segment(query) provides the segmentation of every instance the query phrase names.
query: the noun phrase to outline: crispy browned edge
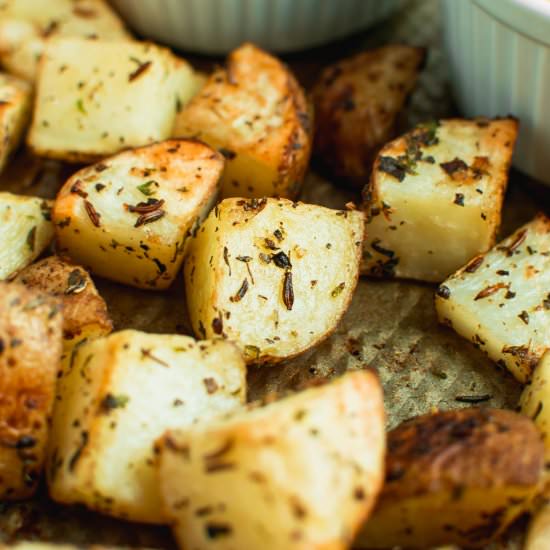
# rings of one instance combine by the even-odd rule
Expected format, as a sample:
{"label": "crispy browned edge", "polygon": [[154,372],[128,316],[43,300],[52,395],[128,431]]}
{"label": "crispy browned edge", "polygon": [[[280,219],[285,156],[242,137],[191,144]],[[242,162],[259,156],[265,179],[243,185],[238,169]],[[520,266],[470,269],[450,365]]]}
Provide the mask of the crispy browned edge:
{"label": "crispy browned edge", "polygon": [[[394,44],[363,52],[325,68],[313,89],[312,94],[315,106],[316,122],[314,150],[322,165],[328,168],[334,177],[359,189],[363,187],[369,176],[376,153],[385,143],[395,135],[397,118],[414,88],[419,72],[423,69],[427,51],[423,48]],[[387,64],[398,50],[402,51],[400,64],[411,62],[411,68],[403,67],[405,81],[399,83],[389,82],[390,91],[393,95],[394,111],[379,110],[377,119],[372,119],[369,112],[357,112],[356,107],[357,97],[354,82],[362,81],[369,70]],[[345,157],[353,159],[354,170],[348,170],[344,161]]]}
{"label": "crispy browned edge", "polygon": [[61,305],[57,299],[47,294],[26,287],[17,283],[0,283],[0,498],[11,500],[30,497],[35,491],[45,456],[45,451],[50,415],[54,400],[55,386],[62,348],[62,324]]}
{"label": "crispy browned edge", "polygon": [[406,421],[388,433],[388,451],[386,465],[386,481],[379,500],[379,505],[417,496],[444,491],[451,493],[473,487],[484,489],[509,486],[536,486],[541,482],[544,465],[544,447],[541,436],[534,424],[529,418],[508,410],[472,407],[464,409],[431,413]]}

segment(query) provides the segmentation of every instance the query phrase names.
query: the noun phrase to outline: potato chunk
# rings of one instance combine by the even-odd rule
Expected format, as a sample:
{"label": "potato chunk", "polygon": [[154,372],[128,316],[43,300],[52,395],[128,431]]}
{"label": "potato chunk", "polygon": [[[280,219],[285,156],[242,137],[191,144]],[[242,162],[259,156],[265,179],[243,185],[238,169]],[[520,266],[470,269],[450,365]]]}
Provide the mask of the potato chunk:
{"label": "potato chunk", "polygon": [[485,255],[476,257],[441,285],[437,291],[436,306],[440,322],[451,327],[464,337],[470,340],[501,366],[507,368],[521,382],[527,381],[542,355],[550,346],[550,249],[550,219],[540,214],[531,222],[525,225]]}
{"label": "potato chunk", "polygon": [[56,36],[69,36],[87,38],[93,37],[104,40],[116,40],[129,39],[130,35],[126,32],[120,19],[104,0],[4,0],[0,5],[0,61],[9,72],[31,81],[35,79],[39,61],[46,44],[47,39]]}
{"label": "potato chunk", "polygon": [[382,484],[385,443],[383,398],[380,384],[373,372],[359,371],[344,376],[335,382],[311,389],[263,407],[236,413],[228,418],[181,431],[170,432],[164,437],[160,454],[160,487],[168,517],[172,520],[175,534],[181,548],[210,549],[269,550],[319,548],[342,550],[349,547],[360,524],[370,512]]}
{"label": "potato chunk", "polygon": [[388,434],[388,452],[386,464],[386,482],[372,515],[364,527],[356,544],[358,548],[386,548],[399,547],[428,548],[436,545],[452,543],[464,547],[483,547],[500,534],[518,517],[528,510],[542,485],[544,462],[544,452],[539,433],[529,419],[507,410],[469,408],[424,415],[403,423]]}
{"label": "potato chunk", "polygon": [[241,355],[232,344],[220,340],[198,342],[187,336],[149,334],[127,330],[80,345],[75,351],[70,365],[58,382],[58,395],[54,411],[47,472],[50,494],[54,500],[65,503],[81,503],[100,512],[135,521],[162,523],[163,517],[153,462],[153,442],[168,429],[186,426],[228,411],[241,405],[246,399],[245,367]]}
{"label": "potato chunk", "polygon": [[51,242],[55,231],[51,222],[51,202],[35,197],[15,195],[7,192],[0,192],[0,240],[3,244],[0,248],[0,281],[13,277],[21,270],[37,258]]}
{"label": "potato chunk", "polygon": [[294,197],[298,192],[306,171],[311,149],[310,118],[304,93],[289,70],[277,59],[250,44],[245,44],[230,54],[226,69],[219,69],[212,74],[205,85],[178,117],[174,135],[178,137],[196,137],[221,151],[227,160],[222,182],[222,196],[256,197],[275,196]]}
{"label": "potato chunk", "polygon": [[48,434],[48,425],[54,399],[56,379],[61,355],[61,339],[62,323],[61,308],[57,299],[15,283],[0,283],[0,500],[26,498],[34,492],[43,465]]}
{"label": "potato chunk", "polygon": [[222,201],[212,212],[191,242],[184,269],[188,310],[195,333],[204,339],[219,335],[237,342],[249,362],[257,363],[276,362],[303,352],[328,336],[334,329],[350,303],[357,281],[364,225],[362,212],[332,210],[319,206],[292,202],[286,199],[242,199],[233,198]]}
{"label": "potato chunk", "polygon": [[18,146],[30,117],[31,105],[31,88],[29,84],[24,81],[10,75],[0,73],[0,171],[3,170],[10,156]]}
{"label": "potato chunk", "polygon": [[186,62],[176,57],[168,50],[149,43],[131,42],[105,42],[94,40],[66,38],[50,40],[45,50],[38,77],[33,123],[28,138],[28,143],[35,153],[41,156],[76,162],[92,161],[130,147],[140,146],[163,140],[170,136],[188,79],[193,79],[193,70]]}
{"label": "potato chunk", "polygon": [[313,91],[315,110],[316,127],[314,148],[320,159],[331,171],[336,178],[346,180],[361,189],[368,181],[375,155],[381,147],[393,137],[397,119],[416,83],[417,77],[425,56],[424,49],[401,45],[390,45],[365,52],[327,67],[323,72]]}
{"label": "potato chunk", "polygon": [[218,192],[218,183],[223,167],[223,157],[202,143],[184,140],[170,140],[160,143],[124,152],[76,172],[63,186],[54,204],[53,215],[60,251],[97,274],[113,280],[142,288],[163,289],[169,286],[180,268],[184,255],[187,240],[210,210]]}
{"label": "potato chunk", "polygon": [[394,276],[436,282],[440,282],[477,254],[486,252],[494,243],[501,216],[501,210],[513,148],[517,132],[517,121],[510,119],[488,120],[467,120],[453,119],[422,125],[385,146],[378,155],[370,183],[364,190],[368,223],[362,272],[369,275]]}
{"label": "potato chunk", "polygon": [[520,406],[521,412],[532,419],[542,434],[545,446],[545,459],[546,463],[550,463],[550,351],[546,351],[539,363],[534,370],[532,378],[529,384],[525,386],[520,401]]}
{"label": "potato chunk", "polygon": [[57,297],[61,300],[63,312],[63,327],[64,349],[66,354],[76,343],[85,339],[92,339],[109,334],[114,326],[109,316],[106,303],[99,294],[92,279],[85,269],[57,256],[51,256],[33,264],[22,271],[15,280],[28,287],[47,292]]}

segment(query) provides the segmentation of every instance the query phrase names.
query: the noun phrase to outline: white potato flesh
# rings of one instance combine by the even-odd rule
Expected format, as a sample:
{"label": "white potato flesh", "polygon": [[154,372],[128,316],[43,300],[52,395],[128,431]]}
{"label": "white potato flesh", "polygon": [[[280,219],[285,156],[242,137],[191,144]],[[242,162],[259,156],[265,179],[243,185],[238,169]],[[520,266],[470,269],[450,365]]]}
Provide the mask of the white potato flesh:
{"label": "white potato flesh", "polygon": [[529,384],[525,386],[520,399],[520,408],[522,413],[532,418],[542,435],[545,446],[545,462],[550,464],[550,350],[544,354],[535,369]]}
{"label": "white potato flesh", "polygon": [[436,298],[436,308],[440,322],[449,326],[487,353],[490,358],[509,370],[520,382],[527,382],[543,353],[550,347],[550,256],[550,219],[541,214],[496,246],[485,255],[475,257],[464,267],[440,285]]}
{"label": "white potato flesh", "polygon": [[22,269],[34,261],[50,243],[54,234],[54,229],[51,220],[51,201],[47,201],[37,197],[21,196],[5,192],[0,192],[0,240],[3,244],[0,248],[0,280],[12,278]]}
{"label": "white potato flesh", "polygon": [[22,499],[30,497],[37,487],[45,457],[51,411],[54,402],[56,381],[61,352],[62,317],[60,304],[57,299],[45,293],[29,289],[20,284],[0,282],[0,496],[1,500]]}
{"label": "white potato flesh", "polygon": [[33,123],[28,138],[28,144],[38,155],[69,161],[81,162],[100,158],[130,147],[140,146],[166,139],[170,136],[182,100],[180,96],[189,79],[194,79],[193,70],[188,63],[176,57],[167,49],[146,42],[114,41],[103,41],[69,38],[49,40],[39,70]]}
{"label": "white potato flesh", "polygon": [[247,361],[255,363],[276,362],[307,350],[332,332],[349,305],[357,282],[364,223],[362,212],[331,210],[320,206],[292,202],[286,199],[232,199],[223,200],[211,213],[190,243],[184,269],[188,308],[194,331],[199,337],[208,338],[220,335],[236,342],[246,355]]}
{"label": "white potato flesh", "polygon": [[27,124],[30,118],[32,89],[28,83],[18,78],[0,72],[0,172],[4,169],[11,155],[19,145]]}
{"label": "white potato flesh", "polygon": [[510,119],[486,120],[471,120],[452,119],[421,126],[385,146],[378,155],[370,183],[365,189],[368,224],[362,269],[362,273],[379,276],[393,276],[435,282],[440,282],[467,262],[474,255],[486,252],[494,243],[501,216],[501,210],[514,145],[517,133],[517,121]]}
{"label": "white potato flesh", "polygon": [[279,60],[251,44],[245,44],[230,53],[227,63],[227,68],[215,70],[204,86],[177,118],[173,133],[177,137],[196,137],[225,153],[227,161],[222,180],[222,196],[254,197],[273,196],[295,197],[298,192],[306,171],[311,149],[311,128],[309,108],[303,91],[288,68]]}
{"label": "white potato flesh", "polygon": [[230,550],[326,549],[341,550],[349,547],[360,524],[368,516],[383,482],[385,443],[383,397],[379,381],[372,372],[357,371],[326,385],[307,390],[264,407],[236,413],[228,418],[186,430],[170,432],[164,437],[160,452],[160,485],[165,508],[181,548]]}
{"label": "white potato flesh", "polygon": [[130,39],[120,19],[104,0],[5,0],[0,5],[0,61],[8,71],[30,81],[35,79],[40,58],[48,38],[55,36],[72,36],[86,38],[94,37],[104,40]]}
{"label": "white potato flesh", "polygon": [[82,503],[94,510],[129,520],[156,523],[164,522],[153,461],[155,440],[170,428],[185,427],[227,412],[243,404],[246,398],[245,366],[240,354],[234,346],[221,340],[198,342],[187,336],[149,334],[127,330],[83,344],[76,349],[70,364],[58,382],[58,395],[54,411],[47,472],[50,494],[54,500],[65,503]]}
{"label": "white potato flesh", "polygon": [[211,209],[218,193],[220,176],[223,169],[223,157],[202,143],[184,140],[170,140],[124,152],[78,171],[64,184],[57,197],[52,214],[55,225],[59,250],[98,275],[117,281],[142,288],[163,289],[170,285],[180,268],[188,239]]}

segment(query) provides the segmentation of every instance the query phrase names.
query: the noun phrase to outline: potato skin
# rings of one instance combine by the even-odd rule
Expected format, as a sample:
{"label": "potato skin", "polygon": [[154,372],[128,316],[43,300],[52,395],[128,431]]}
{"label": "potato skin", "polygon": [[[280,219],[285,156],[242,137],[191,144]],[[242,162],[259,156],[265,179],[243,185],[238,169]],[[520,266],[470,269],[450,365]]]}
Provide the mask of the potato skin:
{"label": "potato skin", "polygon": [[60,302],[44,293],[29,289],[17,283],[0,283],[0,499],[18,499],[30,497],[35,491],[44,459],[50,415],[54,399],[56,378],[61,354],[61,340],[62,320]]}
{"label": "potato skin", "polygon": [[483,546],[502,533],[513,520],[529,509],[542,486],[544,462],[544,450],[540,435],[532,422],[527,418],[507,410],[469,408],[424,415],[403,423],[388,434],[388,452],[386,466],[386,482],[373,515],[364,527],[359,538],[359,548],[378,548],[400,546],[424,548],[435,545],[452,543],[469,546]]}
{"label": "potato skin", "polygon": [[325,69],[313,90],[316,124],[314,147],[316,155],[331,171],[336,178],[347,182],[360,189],[367,182],[375,155],[380,147],[393,137],[397,117],[414,87],[425,56],[425,51],[421,48],[398,45],[391,45],[368,51],[342,61]]}
{"label": "potato skin", "polygon": [[276,196],[293,198],[298,194],[310,157],[312,137],[312,114],[304,93],[294,76],[281,61],[251,44],[244,44],[229,55],[226,68],[215,70],[202,89],[177,117],[173,135],[177,137],[195,137],[222,151],[227,159],[222,181],[222,197],[253,197]]}
{"label": "potato skin", "polygon": [[65,346],[70,348],[77,340],[81,340],[85,337],[90,338],[109,334],[113,328],[113,324],[109,316],[106,303],[99,294],[90,276],[84,268],[57,256],[52,256],[43,259],[31,265],[22,271],[15,280],[30,288],[35,288],[49,293],[61,299],[63,311],[63,334]]}

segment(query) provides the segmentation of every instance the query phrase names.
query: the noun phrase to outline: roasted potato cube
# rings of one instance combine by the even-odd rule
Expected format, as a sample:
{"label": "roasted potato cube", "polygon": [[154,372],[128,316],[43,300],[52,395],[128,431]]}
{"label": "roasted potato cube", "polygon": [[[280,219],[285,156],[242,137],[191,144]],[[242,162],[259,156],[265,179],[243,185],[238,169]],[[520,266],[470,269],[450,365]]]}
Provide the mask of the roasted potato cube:
{"label": "roasted potato cube", "polygon": [[115,41],[111,42],[69,38],[49,40],[44,53],[38,77],[34,116],[28,140],[31,149],[38,155],[62,160],[79,162],[92,161],[130,147],[145,145],[168,138],[172,131],[188,79],[194,79],[192,68],[184,61],[176,57],[168,50],[149,43]]}
{"label": "roasted potato cube", "polygon": [[50,243],[55,233],[51,221],[51,202],[35,197],[15,195],[7,192],[0,192],[0,240],[3,244],[0,248],[0,280],[11,278],[38,257]]}
{"label": "roasted potato cube", "polygon": [[153,442],[170,428],[184,427],[226,412],[241,405],[246,398],[245,365],[235,345],[220,340],[198,342],[187,336],[149,334],[127,330],[82,344],[75,349],[71,363],[58,382],[58,394],[54,411],[47,470],[50,494],[54,500],[64,503],[82,503],[92,509],[125,519],[159,524],[164,521],[153,463]]}
{"label": "roasted potato cube", "polygon": [[378,155],[370,183],[365,189],[368,239],[365,244],[362,272],[370,275],[403,277],[439,283],[477,254],[486,252],[494,243],[501,216],[501,210],[513,148],[517,132],[517,121],[510,119],[488,120],[467,120],[453,119],[421,125],[409,133],[386,145]]}
{"label": "roasted potato cube", "polygon": [[63,314],[63,327],[64,349],[65,353],[71,350],[76,343],[85,339],[92,339],[109,334],[114,326],[109,316],[106,303],[99,294],[92,279],[85,269],[57,256],[51,256],[33,264],[22,271],[15,280],[28,287],[47,292],[61,299]]}
{"label": "roasted potato cube", "polygon": [[31,86],[26,82],[10,75],[0,73],[0,171],[3,170],[11,154],[18,147],[30,117],[31,105]]}
{"label": "roasted potato cube", "polygon": [[104,0],[5,0],[0,5],[0,61],[9,72],[31,81],[35,79],[39,61],[48,38],[59,36],[69,36],[87,38],[96,38],[104,40],[121,40],[130,38],[119,18]]}
{"label": "roasted potato cube", "polygon": [[520,401],[520,406],[521,412],[532,419],[542,434],[545,446],[545,459],[546,463],[550,463],[550,351],[546,351],[539,363],[534,370],[532,377],[529,384],[525,386]]}
{"label": "roasted potato cube", "polygon": [[529,525],[523,550],[548,550],[550,547],[550,502],[545,502],[534,515]]}
{"label": "roasted potato cube", "polygon": [[414,89],[419,71],[424,61],[425,53],[424,49],[401,45],[390,45],[362,53],[325,68],[313,90],[316,126],[314,148],[321,162],[327,166],[335,177],[348,182],[361,189],[368,181],[375,155],[394,135],[397,119],[409,95]]}
{"label": "roasted potato cube", "polygon": [[440,322],[451,327],[462,336],[470,340],[501,366],[507,368],[521,383],[528,380],[542,355],[550,346],[550,249],[550,219],[540,214],[531,222],[525,225],[486,254],[474,257],[469,263],[439,286],[436,297],[436,308]]}
{"label": "roasted potato cube", "polygon": [[226,68],[214,71],[203,88],[190,102],[178,117],[174,133],[176,137],[196,137],[221,151],[227,160],[222,180],[222,196],[254,197],[273,196],[294,197],[298,192],[306,171],[311,149],[310,113],[303,91],[291,73],[279,60],[250,44],[245,44],[231,53]]}
{"label": "roasted potato cube", "polygon": [[212,211],[190,244],[184,268],[187,302],[194,333],[203,338],[221,336],[236,342],[251,363],[276,362],[303,352],[328,336],[334,329],[350,303],[357,281],[364,225],[362,213],[357,211],[336,211],[319,206],[292,202],[286,199],[243,199],[231,198],[223,201]]}
{"label": "roasted potato cube", "polygon": [[55,387],[61,352],[62,317],[60,304],[56,298],[15,283],[0,283],[0,500],[27,498],[34,492],[44,462],[50,416],[55,394]]}
{"label": "roasted potato cube", "polygon": [[356,543],[357,548],[390,548],[394,547],[427,548],[441,544],[456,544],[467,547],[483,547],[503,532],[512,521],[528,510],[542,485],[544,465],[544,450],[538,431],[528,418],[506,410],[471,408],[459,410],[439,412],[414,418],[397,427],[388,434],[385,484],[372,515],[363,528]]}
{"label": "roasted potato cube", "polygon": [[266,406],[233,414],[229,418],[166,434],[160,450],[160,485],[165,508],[181,548],[210,549],[269,550],[319,548],[342,550],[349,547],[358,528],[370,512],[382,484],[385,443],[383,398],[380,383],[372,372],[357,370],[332,383],[310,389]]}
{"label": "roasted potato cube", "polygon": [[169,140],[160,143],[124,152],[77,172],[64,185],[57,197],[52,214],[60,251],[97,274],[113,280],[142,288],[163,289],[170,285],[181,266],[188,238],[212,207],[217,195],[219,179],[223,168],[223,157],[202,143],[184,140]]}

